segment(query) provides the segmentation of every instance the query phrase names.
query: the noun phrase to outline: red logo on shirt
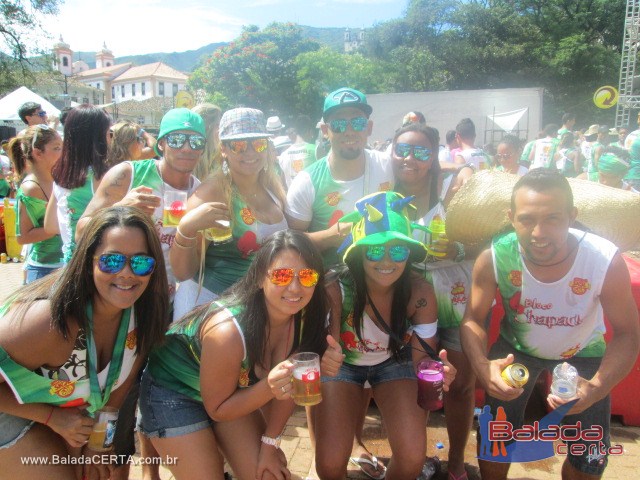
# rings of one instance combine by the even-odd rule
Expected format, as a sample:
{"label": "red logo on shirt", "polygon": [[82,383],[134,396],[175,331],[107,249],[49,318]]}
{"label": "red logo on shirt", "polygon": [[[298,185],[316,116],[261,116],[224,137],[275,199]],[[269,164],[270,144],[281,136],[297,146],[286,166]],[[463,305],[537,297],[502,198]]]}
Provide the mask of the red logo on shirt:
{"label": "red logo on shirt", "polygon": [[62,398],[69,397],[74,392],[75,388],[75,382],[73,381],[56,380],[51,382],[51,387],[49,391],[50,395],[56,395]]}
{"label": "red logo on shirt", "polygon": [[569,284],[573,293],[577,295],[583,295],[591,289],[590,282],[586,279],[575,277]]}
{"label": "red logo on shirt", "polygon": [[325,202],[329,205],[333,207],[337,206],[341,198],[341,196],[340,192],[335,191],[337,192],[332,192],[326,195],[325,200]]}
{"label": "red logo on shirt", "polygon": [[517,270],[513,270],[508,273],[508,278],[512,285],[518,287],[522,286],[522,272]]}

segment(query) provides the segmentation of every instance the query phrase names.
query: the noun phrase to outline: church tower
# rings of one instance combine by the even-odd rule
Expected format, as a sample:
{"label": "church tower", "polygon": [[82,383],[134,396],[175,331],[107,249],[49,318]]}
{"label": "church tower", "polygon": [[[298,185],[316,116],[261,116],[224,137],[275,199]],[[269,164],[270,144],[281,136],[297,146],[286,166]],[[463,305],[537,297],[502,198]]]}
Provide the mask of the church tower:
{"label": "church tower", "polygon": [[104,42],[102,50],[96,53],[96,68],[103,68],[112,66],[115,64],[114,60],[114,56],[111,50],[106,47],[106,42]]}
{"label": "church tower", "polygon": [[72,59],[73,54],[69,44],[65,43],[61,35],[58,42],[53,47],[54,55],[53,68],[66,76],[70,76],[73,74]]}

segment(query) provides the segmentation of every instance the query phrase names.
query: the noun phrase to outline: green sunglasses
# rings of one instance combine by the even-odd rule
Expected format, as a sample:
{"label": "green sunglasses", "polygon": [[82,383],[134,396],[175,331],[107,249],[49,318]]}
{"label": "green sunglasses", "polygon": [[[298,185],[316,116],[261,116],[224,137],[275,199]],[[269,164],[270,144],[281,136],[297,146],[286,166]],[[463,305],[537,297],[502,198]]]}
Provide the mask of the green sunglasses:
{"label": "green sunglasses", "polygon": [[374,262],[382,261],[387,251],[392,261],[399,263],[407,260],[410,254],[410,249],[405,245],[394,245],[390,246],[380,245],[368,245],[365,254],[367,260]]}

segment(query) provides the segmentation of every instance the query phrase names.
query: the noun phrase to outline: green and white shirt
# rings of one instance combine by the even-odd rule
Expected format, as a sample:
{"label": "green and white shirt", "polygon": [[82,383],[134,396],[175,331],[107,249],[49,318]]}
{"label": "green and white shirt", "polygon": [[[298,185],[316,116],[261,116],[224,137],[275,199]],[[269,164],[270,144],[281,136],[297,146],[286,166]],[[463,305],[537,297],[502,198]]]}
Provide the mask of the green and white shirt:
{"label": "green and white shirt", "polygon": [[571,269],[559,280],[549,283],[543,283],[535,279],[525,265],[515,232],[496,237],[492,244],[492,252],[495,278],[501,293],[505,314],[500,331],[501,336],[517,350],[538,358],[558,360],[578,357],[602,357],[605,350],[604,332],[605,328],[603,311],[599,298],[608,268],[618,248],[607,240],[592,234],[570,229],[570,234],[579,242],[577,254]]}
{"label": "green and white shirt", "polygon": [[80,187],[71,190],[61,187],[54,182],[53,187],[53,195],[57,200],[57,215],[60,233],[63,244],[62,250],[65,264],[69,262],[76,246],[75,237],[77,223],[83,214],[94,195],[93,184],[94,175],[92,170],[90,169],[87,174],[85,183]]}
{"label": "green and white shirt", "polygon": [[[368,194],[392,189],[394,179],[390,157],[385,153],[372,150],[365,150],[365,172],[362,176],[353,180],[345,181],[333,179],[328,161],[328,156],[316,162],[296,176],[287,193],[286,214],[298,220],[310,222],[308,231],[313,232],[325,230],[335,224],[342,216],[353,211],[356,201]],[[326,268],[340,262],[335,247],[322,252]]]}
{"label": "green and white shirt", "polygon": [[[64,265],[62,250],[62,240],[60,235],[54,235],[53,237],[34,243],[29,255],[27,263],[34,266],[42,266],[52,268],[58,268]],[[36,228],[44,227],[44,218],[47,205],[47,201],[38,198],[25,195],[21,187],[16,194],[16,234],[21,235],[20,215],[19,210],[22,204],[32,224]]]}
{"label": "green and white shirt", "polygon": [[[126,161],[132,168],[131,181],[128,190],[142,186],[153,189],[153,194],[163,199],[165,192],[178,190],[164,182],[158,169],[158,162],[154,159],[134,161]],[[169,287],[169,291],[170,299],[173,299],[176,289],[176,280],[171,268],[169,260],[169,250],[174,240],[176,232],[176,227],[167,227],[163,226],[163,207],[162,203],[156,208],[152,217],[154,223],[159,237],[164,256]],[[201,183],[195,176],[191,175],[191,180],[187,195],[190,196]]]}

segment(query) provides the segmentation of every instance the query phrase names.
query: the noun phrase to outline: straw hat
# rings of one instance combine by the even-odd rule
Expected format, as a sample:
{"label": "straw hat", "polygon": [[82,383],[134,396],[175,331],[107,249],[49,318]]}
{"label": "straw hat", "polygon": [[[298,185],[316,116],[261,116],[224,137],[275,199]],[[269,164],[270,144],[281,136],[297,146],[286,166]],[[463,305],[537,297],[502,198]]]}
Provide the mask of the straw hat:
{"label": "straw hat", "polygon": [[[446,232],[450,240],[458,241],[468,245],[487,245],[494,235],[512,227],[506,213],[509,209],[512,190],[519,177],[503,172],[489,170],[476,173],[469,180],[455,195],[448,206],[446,218]],[[578,209],[577,221],[581,223],[594,233],[615,243],[621,251],[632,249],[640,245],[640,195],[630,192],[605,186],[595,182],[569,178],[574,197],[574,203]]]}

